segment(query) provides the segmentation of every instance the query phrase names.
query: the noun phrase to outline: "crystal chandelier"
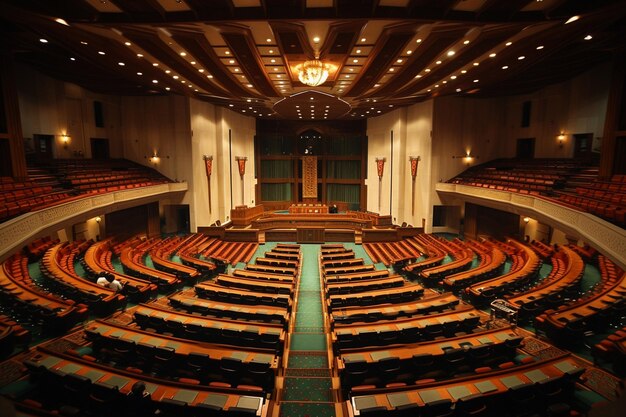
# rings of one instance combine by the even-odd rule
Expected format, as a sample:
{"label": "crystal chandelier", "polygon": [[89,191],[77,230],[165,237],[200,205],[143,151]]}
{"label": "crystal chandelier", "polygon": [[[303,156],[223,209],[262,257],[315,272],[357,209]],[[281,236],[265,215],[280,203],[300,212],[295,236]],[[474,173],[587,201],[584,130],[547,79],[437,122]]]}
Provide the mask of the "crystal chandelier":
{"label": "crystal chandelier", "polygon": [[318,86],[322,84],[327,80],[329,73],[329,66],[321,61],[317,59],[313,60],[307,60],[302,64],[297,66],[298,76],[299,80],[304,84],[310,86]]}

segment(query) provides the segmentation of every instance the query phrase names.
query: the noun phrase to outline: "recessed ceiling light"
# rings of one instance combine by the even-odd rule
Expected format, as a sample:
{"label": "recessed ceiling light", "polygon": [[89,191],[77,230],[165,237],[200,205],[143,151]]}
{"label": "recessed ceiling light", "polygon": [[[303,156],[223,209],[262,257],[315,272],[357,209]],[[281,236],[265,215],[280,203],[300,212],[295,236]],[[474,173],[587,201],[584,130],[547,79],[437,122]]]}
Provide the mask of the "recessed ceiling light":
{"label": "recessed ceiling light", "polygon": [[230,53],[227,49],[225,52],[225,55],[230,55]]}
{"label": "recessed ceiling light", "polygon": [[313,38],[313,40],[315,43],[319,43],[320,41],[320,37],[317,36]]}
{"label": "recessed ceiling light", "polygon": [[509,46],[513,44],[511,43],[513,42],[509,41],[505,43],[505,46]]}
{"label": "recessed ceiling light", "polygon": [[173,79],[177,79],[180,77],[178,75],[174,75],[173,78]]}
{"label": "recessed ceiling light", "polygon": [[154,79],[153,78],[152,83],[156,83],[154,84],[158,83],[158,80]]}
{"label": "recessed ceiling light", "polygon": [[380,86],[380,84],[375,84],[374,87],[376,88]]}
{"label": "recessed ceiling light", "polygon": [[121,66],[125,66],[125,63],[123,62],[118,62],[118,65]]}
{"label": "recessed ceiling light", "polygon": [[170,87],[166,87],[166,90],[169,91],[170,91]]}
{"label": "recessed ceiling light", "polygon": [[467,70],[462,70],[461,73],[463,74],[467,73]]}
{"label": "recessed ceiling light", "polygon": [[411,55],[412,54],[412,50],[407,50],[406,54],[407,52],[407,55]]}
{"label": "recessed ceiling light", "polygon": [[229,107],[234,107],[234,105],[233,104],[229,104]]}
{"label": "recessed ceiling light", "polygon": [[497,54],[496,53],[492,53],[488,55],[490,56],[488,57],[492,58],[496,57]]}
{"label": "recessed ceiling light", "polygon": [[418,75],[415,76],[416,79],[418,79],[422,77],[422,76],[418,74]]}
{"label": "recessed ceiling light", "polygon": [[89,44],[85,41],[84,41],[79,42],[83,45],[87,45]]}
{"label": "recessed ceiling light", "polygon": [[314,97],[310,97],[310,100],[314,100]]}
{"label": "recessed ceiling light", "polygon": [[56,22],[66,26],[70,26],[64,19],[60,18],[56,18],[55,21]]}
{"label": "recessed ceiling light", "polygon": [[470,42],[470,40],[466,40],[462,43],[465,45],[469,44]]}
{"label": "recessed ceiling light", "polygon": [[394,72],[395,70],[393,67],[389,69],[390,72]]}
{"label": "recessed ceiling light", "polygon": [[436,60],[436,65],[439,65],[443,62],[439,60],[437,62]]}
{"label": "recessed ceiling light", "polygon": [[154,67],[158,67],[160,65],[158,63],[154,63],[152,64]]}
{"label": "recessed ceiling light", "polygon": [[591,40],[592,38],[592,36],[590,35],[588,35],[584,37],[584,40]]}
{"label": "recessed ceiling light", "polygon": [[349,68],[349,71],[353,72],[354,70],[354,68]]}
{"label": "recessed ceiling light", "polygon": [[200,68],[197,70],[201,73],[203,73],[205,70],[201,68]]}
{"label": "recessed ceiling light", "polygon": [[397,61],[397,63],[401,63],[404,61],[401,59],[397,59],[396,63]]}
{"label": "recessed ceiling light", "polygon": [[131,42],[126,41],[125,44],[127,46],[131,46]]}
{"label": "recessed ceiling light", "polygon": [[416,40],[416,43],[421,43],[422,41],[422,39],[420,38]]}
{"label": "recessed ceiling light", "polygon": [[358,63],[358,59],[353,59],[353,63]]}
{"label": "recessed ceiling light", "polygon": [[70,57],[71,62],[72,61],[73,61],[77,60],[73,57]]}
{"label": "recessed ceiling light", "polygon": [[525,56],[520,56],[519,55],[518,60],[522,60],[525,59]]}
{"label": "recessed ceiling light", "polygon": [[196,65],[196,61],[192,61],[190,62],[192,65]]}
{"label": "recessed ceiling light", "polygon": [[211,79],[214,77],[210,74],[206,76],[208,77],[207,78]]}
{"label": "recessed ceiling light", "polygon": [[140,76],[143,75],[143,74],[144,73],[140,72],[135,73]]}
{"label": "recessed ceiling light", "polygon": [[427,67],[424,71],[427,73],[431,72],[432,71],[428,68]]}
{"label": "recessed ceiling light", "polygon": [[360,54],[362,51],[359,49],[357,49],[356,52],[358,54]]}
{"label": "recessed ceiling light", "polygon": [[505,65],[505,66],[502,67],[503,70],[510,68],[509,67]]}
{"label": "recessed ceiling light", "polygon": [[186,52],[180,52],[180,56],[184,56],[183,57],[187,55]]}
{"label": "recessed ceiling light", "polygon": [[273,41],[269,38],[267,38],[266,41],[267,42],[269,43]]}
{"label": "recessed ceiling light", "polygon": [[171,72],[171,70],[165,70],[166,75],[167,74],[170,74]]}
{"label": "recessed ceiling light", "polygon": [[450,78],[453,80],[457,78],[457,76],[456,75],[452,75]]}
{"label": "recessed ceiling light", "polygon": [[270,49],[269,52],[271,54],[275,53],[274,52],[274,50]]}
{"label": "recessed ceiling light", "polygon": [[271,59],[270,61],[271,63],[275,63],[277,61],[275,59]]}
{"label": "recessed ceiling light", "polygon": [[474,79],[473,82],[476,83],[480,81],[478,79]]}
{"label": "recessed ceiling light", "polygon": [[457,87],[456,92],[461,92],[461,90],[462,89],[458,88]]}
{"label": "recessed ceiling light", "polygon": [[139,58],[143,57],[143,54],[138,53],[137,56],[137,57],[141,57]]}
{"label": "recessed ceiling light", "polygon": [[185,80],[181,80],[181,83],[185,84],[187,82]]}
{"label": "recessed ceiling light", "polygon": [[540,45],[535,48],[538,50],[540,50],[544,48],[544,46],[542,45]]}
{"label": "recessed ceiling light", "polygon": [[235,68],[234,70],[235,72],[239,72],[239,68]]}
{"label": "recessed ceiling light", "polygon": [[433,87],[438,88],[439,86],[439,84],[437,84]]}
{"label": "recessed ceiling light", "polygon": [[450,57],[455,55],[455,51],[451,50],[447,52],[447,56],[449,56]]}
{"label": "recessed ceiling light", "polygon": [[568,24],[576,21],[580,19],[580,16],[576,15],[571,17],[564,23],[567,24]]}
{"label": "recessed ceiling light", "polygon": [[390,107],[390,108],[394,106],[393,104],[389,104],[388,107]]}
{"label": "recessed ceiling light", "polygon": [[345,78],[349,78],[350,76],[351,75],[347,74],[346,73]]}
{"label": "recessed ceiling light", "polygon": [[366,38],[364,36],[362,39],[361,37],[361,42],[366,42]]}
{"label": "recessed ceiling light", "polygon": [[478,62],[474,62],[473,64],[474,66],[478,66],[481,64]]}
{"label": "recessed ceiling light", "polygon": [[101,51],[99,51],[98,54],[103,55],[105,55],[105,52]]}

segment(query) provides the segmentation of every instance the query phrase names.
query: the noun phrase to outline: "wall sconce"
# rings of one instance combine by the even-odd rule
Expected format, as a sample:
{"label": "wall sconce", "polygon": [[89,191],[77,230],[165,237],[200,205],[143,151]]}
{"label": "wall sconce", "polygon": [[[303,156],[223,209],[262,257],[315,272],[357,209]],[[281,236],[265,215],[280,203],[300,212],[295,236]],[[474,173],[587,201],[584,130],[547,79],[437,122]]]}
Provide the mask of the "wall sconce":
{"label": "wall sconce", "polygon": [[529,223],[530,219],[530,218],[526,216],[526,217],[523,218],[523,220],[526,224]]}
{"label": "wall sconce", "polygon": [[468,166],[470,166],[474,161],[474,160],[478,158],[477,156],[473,156],[468,150],[465,155],[457,156],[452,156],[453,159],[463,159],[463,162]]}
{"label": "wall sconce", "polygon": [[61,140],[63,144],[63,148],[66,149],[67,149],[71,138],[70,137],[70,136],[65,133],[61,135]]}
{"label": "wall sconce", "polygon": [[100,216],[96,216],[94,220],[96,221],[96,223],[100,224],[102,220],[102,219]]}
{"label": "wall sconce", "polygon": [[563,132],[559,132],[561,133],[557,136],[557,141],[560,149],[561,148],[562,148],[567,137],[565,133]]}
{"label": "wall sconce", "polygon": [[152,164],[156,165],[160,162],[160,158],[157,153],[154,153],[153,156],[150,157],[149,160]]}

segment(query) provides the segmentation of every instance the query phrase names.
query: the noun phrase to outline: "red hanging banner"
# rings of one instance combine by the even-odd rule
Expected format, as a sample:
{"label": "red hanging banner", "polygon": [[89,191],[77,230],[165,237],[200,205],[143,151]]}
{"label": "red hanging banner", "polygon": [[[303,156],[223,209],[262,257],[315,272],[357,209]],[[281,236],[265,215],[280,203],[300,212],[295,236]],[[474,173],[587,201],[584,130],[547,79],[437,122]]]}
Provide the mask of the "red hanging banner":
{"label": "red hanging banner", "polygon": [[375,159],[377,166],[377,171],[379,179],[382,179],[383,176],[384,166],[386,159],[386,158],[382,157],[384,158],[377,158]]}
{"label": "red hanging banner", "polygon": [[205,162],[205,165],[207,178],[210,178],[212,173],[212,166],[213,156],[210,156],[204,155],[203,158]]}
{"label": "red hanging banner", "polygon": [[242,179],[245,174],[245,167],[247,159],[247,157],[235,157],[236,160],[238,164],[239,171],[240,177],[241,175]]}
{"label": "red hanging banner", "polygon": [[409,157],[410,161],[411,175],[413,180],[414,179],[415,179],[417,175],[418,164],[421,158],[419,156],[417,157]]}

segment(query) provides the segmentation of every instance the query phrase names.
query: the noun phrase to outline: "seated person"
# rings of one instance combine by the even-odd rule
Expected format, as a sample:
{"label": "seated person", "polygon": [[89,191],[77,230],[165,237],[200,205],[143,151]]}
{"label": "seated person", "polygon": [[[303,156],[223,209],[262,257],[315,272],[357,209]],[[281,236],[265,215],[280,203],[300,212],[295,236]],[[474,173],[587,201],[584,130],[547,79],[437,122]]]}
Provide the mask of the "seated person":
{"label": "seated person", "polygon": [[152,402],[150,393],[146,389],[146,384],[142,381],[138,381],[133,384],[130,392],[128,394],[125,415],[132,416],[151,416],[158,413],[153,402]]}
{"label": "seated person", "polygon": [[120,291],[123,289],[123,285],[117,280],[113,274],[104,274],[98,278],[96,282],[97,284],[111,289],[115,291]]}

